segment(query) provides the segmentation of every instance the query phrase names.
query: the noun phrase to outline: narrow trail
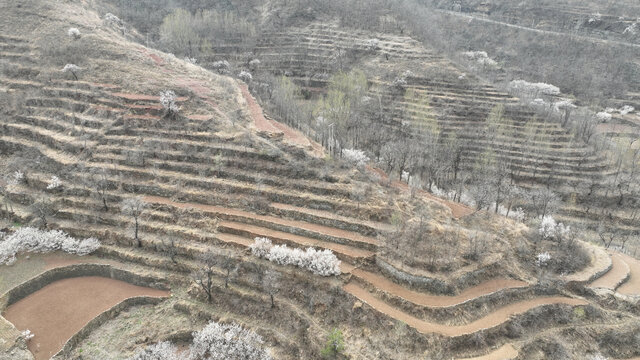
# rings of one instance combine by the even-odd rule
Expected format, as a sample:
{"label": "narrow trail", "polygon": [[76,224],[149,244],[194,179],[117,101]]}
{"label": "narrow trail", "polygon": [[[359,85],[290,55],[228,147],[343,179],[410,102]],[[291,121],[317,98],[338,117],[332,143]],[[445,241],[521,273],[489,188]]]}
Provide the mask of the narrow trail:
{"label": "narrow trail", "polygon": [[225,214],[233,216],[254,219],[275,224],[292,227],[327,235],[348,239],[357,242],[362,242],[375,245],[379,245],[377,239],[370,237],[364,236],[356,232],[348,231],[326,226],[310,223],[280,218],[272,216],[260,215],[240,210],[217,206],[194,203],[183,203],[175,202],[167,198],[156,196],[145,196],[144,199],[146,202],[173,206],[177,208],[192,208],[216,214]]}
{"label": "narrow trail", "polygon": [[518,350],[516,350],[512,344],[506,344],[491,353],[485,355],[471,358],[461,358],[457,360],[508,360],[515,359],[519,354]]}
{"label": "narrow trail", "polygon": [[534,308],[545,305],[558,304],[563,304],[575,306],[588,304],[585,300],[563,297],[542,297],[510,304],[495,311],[480,319],[464,325],[452,326],[428,322],[414,317],[404,312],[397,309],[378,299],[366,290],[355,283],[351,282],[343,287],[344,290],[372,307],[376,310],[394,319],[401,321],[414,328],[421,333],[436,333],[447,336],[453,337],[470,334],[480,330],[492,328],[501,324],[509,320],[511,316],[523,313]]}
{"label": "narrow trail", "polygon": [[355,276],[364,280],[379,289],[404,299],[418,305],[435,308],[455,306],[480,297],[492,294],[504,289],[521,288],[529,286],[526,282],[509,279],[493,279],[468,289],[455,296],[444,296],[432,295],[419,292],[413,291],[395,283],[385,277],[359,269],[354,269],[350,272]]}
{"label": "narrow trail", "polygon": [[250,93],[246,84],[240,82],[239,86],[243,96],[246,101],[256,128],[257,130],[275,134],[281,134],[284,138],[284,140],[292,144],[297,145],[309,150],[311,154],[317,157],[324,157],[324,150],[322,146],[304,135],[299,131],[294,129],[283,123],[265,117],[263,110]]}
{"label": "narrow trail", "polygon": [[617,291],[622,294],[627,295],[636,296],[640,295],[640,261],[629,256],[625,254],[620,254],[623,260],[628,266],[630,270],[630,274],[629,279],[618,288]]}
{"label": "narrow trail", "polygon": [[604,288],[612,290],[615,290],[620,284],[626,280],[629,275],[630,271],[629,267],[620,254],[616,253],[611,254],[612,265],[611,269],[605,274],[591,283],[588,287],[595,288]]}
{"label": "narrow trail", "polygon": [[612,44],[629,47],[640,49],[640,44],[637,44],[613,40],[606,40],[582,35],[570,34],[554,31],[537,29],[508,23],[486,18],[484,17],[462,13],[446,10],[431,8],[434,11],[468,19],[494,24],[542,34],[564,37],[570,36],[579,39],[596,43],[608,44]]}
{"label": "narrow trail", "polygon": [[168,297],[170,292],[137,286],[121,281],[100,277],[80,277],[60,280],[48,285],[8,307],[3,316],[21,331],[28,329],[36,335],[29,341],[28,348],[33,353],[36,360],[48,359],[63,347],[65,342],[93,318],[124,300],[131,297],[141,296]]}

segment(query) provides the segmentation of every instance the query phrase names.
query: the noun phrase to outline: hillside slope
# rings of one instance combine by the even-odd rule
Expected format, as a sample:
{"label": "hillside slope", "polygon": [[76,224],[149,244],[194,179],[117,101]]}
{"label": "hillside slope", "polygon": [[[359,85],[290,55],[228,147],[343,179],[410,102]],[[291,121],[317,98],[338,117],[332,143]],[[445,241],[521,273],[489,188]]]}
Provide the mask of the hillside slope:
{"label": "hillside slope", "polygon": [[[638,330],[637,265],[627,258],[630,281],[619,288],[624,297],[613,293],[620,283],[601,293],[583,287],[609,270],[618,278],[620,261],[606,263],[608,255],[594,249],[578,280],[551,273],[534,264],[540,246],[556,247],[535,242],[524,225],[482,211],[456,220],[446,202],[396,185],[373,170],[324,156],[323,150],[301,133],[267,117],[240,80],[218,74],[135,42],[143,38],[132,28],[123,31],[119,21],[96,12],[90,2],[29,1],[0,5],[1,120],[0,164],[7,181],[2,183],[2,216],[7,222],[60,229],[79,237],[96,236],[103,242],[98,255],[115,266],[152,274],[171,283],[171,298],[160,305],[136,307],[104,321],[68,352],[68,357],[101,358],[106,350],[116,358],[126,358],[144,346],[168,339],[184,341],[208,319],[236,322],[259,333],[277,359],[318,359],[330,331],[341,329],[346,345],[345,356],[356,359],[462,358],[493,353],[521,354],[527,358],[580,357],[602,352],[619,357],[637,356],[638,340],[632,336]],[[340,260],[341,275],[324,277],[296,267],[280,265],[254,256],[248,249],[256,237],[267,237],[275,244],[298,248],[330,249]],[[512,101],[504,94],[474,82],[485,95],[456,87],[459,74],[449,67],[440,82],[417,75],[407,77],[408,86],[432,95],[438,101],[472,102],[467,110],[485,113],[495,101]],[[365,66],[384,67],[386,54],[401,64],[440,68],[446,61],[403,36],[381,37],[380,53],[366,56]],[[204,265],[203,255],[213,250],[217,260],[213,270],[215,297],[210,303],[189,276]],[[359,44],[369,34],[344,34],[332,27],[316,24],[300,29],[312,44],[337,34]],[[122,202],[136,197],[146,205],[141,218],[134,220],[120,209]],[[269,34],[261,56],[269,67],[267,50],[286,46],[286,35]],[[4,352],[24,347],[13,328],[7,325]],[[177,111],[168,111],[161,103],[160,92],[175,90]],[[389,77],[375,78],[371,96],[383,97]],[[616,345],[588,340],[611,334],[623,335]],[[548,157],[585,150],[563,147]],[[318,48],[309,45],[297,53],[312,55]],[[68,36],[70,26],[79,29],[80,37]],[[389,106],[412,107],[395,98]],[[52,176],[60,178],[61,186],[51,186]],[[288,70],[298,75],[304,71],[292,65]],[[60,71],[68,64],[78,65],[70,71]],[[606,278],[593,286],[610,285]]]}

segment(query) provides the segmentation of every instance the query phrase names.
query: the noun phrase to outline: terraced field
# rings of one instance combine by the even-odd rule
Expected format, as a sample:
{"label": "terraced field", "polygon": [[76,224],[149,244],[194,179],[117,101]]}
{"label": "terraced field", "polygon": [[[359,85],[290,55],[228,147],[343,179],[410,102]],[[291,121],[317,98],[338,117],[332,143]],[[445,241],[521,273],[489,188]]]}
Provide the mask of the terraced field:
{"label": "terraced field", "polygon": [[[355,329],[366,328],[382,338],[389,328],[407,326],[421,348],[431,341],[473,345],[452,347],[447,354],[459,358],[515,358],[536,334],[525,333],[516,340],[504,336],[504,328],[540,314],[585,313],[584,309],[599,306],[594,294],[578,295],[561,286],[545,290],[532,274],[499,263],[480,264],[456,279],[440,273],[430,278],[387,263],[383,269],[379,254],[395,213],[405,211],[403,192],[398,190],[396,202],[388,199],[395,192],[340,166],[325,163],[315,143],[265,115],[243,85],[229,79],[228,97],[213,99],[200,88],[224,79],[176,59],[171,62],[143,47],[141,67],[160,71],[182,96],[176,98],[182,115],[176,120],[167,118],[156,94],[166,87],[137,86],[133,83],[111,84],[94,72],[77,81],[18,74],[52,72],[34,59],[38,48],[27,39],[0,36],[0,61],[23,68],[22,73],[5,72],[0,79],[1,92],[24,100],[1,121],[0,149],[4,157],[38,162],[25,174],[27,181],[8,186],[2,200],[12,203],[11,220],[26,223],[34,221],[32,205],[45,197],[55,208],[46,225],[79,237],[97,236],[104,242],[98,254],[115,262],[161,274],[178,288],[171,307],[199,318],[227,317],[259,330],[283,358],[297,358],[316,348],[329,330],[340,325],[357,338]],[[458,75],[449,63],[405,36],[379,36],[378,49],[372,54],[365,44],[371,34],[341,31],[332,26],[314,24],[301,30],[294,40],[289,32],[268,34],[257,49],[266,71],[286,70],[299,78],[321,73],[337,49],[349,49],[377,59],[424,62],[426,67],[441,66]],[[384,97],[392,113],[412,115],[393,122],[419,121],[421,111],[442,112],[437,119],[444,131],[456,132],[482,125],[494,104],[513,104],[516,100],[488,86],[410,76],[408,86],[433,99],[428,109],[399,100],[389,93],[384,79],[372,79],[371,96]],[[559,164],[566,164],[567,171],[555,176],[564,181],[596,176],[607,169],[596,155],[583,159],[588,147],[573,143],[559,126],[531,119],[531,113],[508,110],[509,125],[517,129],[534,120],[540,140],[534,144],[537,155],[531,159],[523,155],[524,144],[503,139],[494,144],[501,154],[519,167],[523,183],[547,176]],[[341,261],[342,276],[326,279],[257,259],[247,250],[256,237],[267,237],[276,244],[332,250]],[[607,288],[631,297],[640,294],[638,262],[625,255],[614,254],[604,272],[594,260],[581,280],[562,279],[561,283],[589,284],[592,289]],[[207,305],[199,302],[187,274],[203,266],[199,257],[210,250],[229,250],[245,271],[227,288],[228,274],[221,264],[215,265],[216,303]],[[285,284],[276,294],[278,313],[264,309],[269,296],[259,284],[266,269],[273,269],[309,288],[289,290]],[[133,239],[132,220],[120,212],[121,201],[138,196],[148,205],[139,221],[140,245]],[[531,321],[538,331],[560,331],[562,326],[583,325],[581,318],[570,318],[562,325],[548,318]],[[448,293],[413,285],[406,277],[424,282],[447,282]],[[478,138],[468,138],[470,159],[486,145]],[[165,238],[176,238],[177,262],[167,256]],[[62,189],[47,189],[52,174],[61,177]],[[357,359],[371,358],[376,350],[372,349],[348,354]],[[354,190],[370,188],[364,201],[353,199]],[[283,66],[281,53],[288,47],[290,61]],[[441,211],[451,224],[459,224],[449,212]],[[602,319],[609,319],[610,308],[602,308]],[[133,45],[118,37],[118,44]],[[482,336],[493,340],[473,342]],[[304,338],[308,346],[295,343]]]}

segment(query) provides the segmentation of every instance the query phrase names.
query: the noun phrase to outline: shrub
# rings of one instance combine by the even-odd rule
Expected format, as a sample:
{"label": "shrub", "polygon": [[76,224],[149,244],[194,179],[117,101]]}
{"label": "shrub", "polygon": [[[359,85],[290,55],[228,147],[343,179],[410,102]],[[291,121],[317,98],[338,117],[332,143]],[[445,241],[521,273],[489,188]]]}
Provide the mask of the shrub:
{"label": "shrub", "polygon": [[70,73],[73,75],[75,80],[79,80],[78,79],[77,73],[78,74],[80,70],[80,67],[74,64],[66,64],[61,71],[65,73]]}
{"label": "shrub", "polygon": [[246,83],[250,83],[252,81],[253,77],[251,73],[247,71],[243,70],[238,75],[238,76],[242,81]]}
{"label": "shrub", "polygon": [[72,254],[83,256],[92,253],[100,247],[100,241],[94,238],[89,238],[82,240],[78,240],[59,230],[45,231],[30,227],[26,227],[19,229],[12,234],[7,236],[4,241],[0,244],[0,264],[10,264],[16,261],[15,255],[20,252],[28,252],[45,253],[60,250]]}
{"label": "shrub", "polygon": [[273,246],[271,240],[267,238],[260,237],[256,237],[253,244],[250,247],[253,255],[262,258],[266,258],[270,250]]}
{"label": "shrub", "polygon": [[361,150],[355,149],[342,149],[342,157],[349,162],[359,167],[363,167],[370,160],[368,156],[366,156],[365,152]]}
{"label": "shrub", "polygon": [[595,116],[598,121],[605,123],[611,121],[612,117],[612,116],[610,113],[606,112],[598,112]]}
{"label": "shrub", "polygon": [[323,358],[333,359],[337,357],[344,349],[344,340],[342,332],[338,329],[334,329],[329,335],[325,347],[322,349],[321,354]]}
{"label": "shrub", "polygon": [[547,252],[543,252],[545,253],[539,253],[536,258],[536,265],[539,267],[543,267],[547,266],[547,265],[551,259],[551,255]]}
{"label": "shrub", "polygon": [[208,360],[271,360],[272,358],[268,351],[263,347],[264,343],[263,339],[253,331],[247,330],[236,324],[220,324],[215,322],[211,322],[200,331],[193,333],[193,342],[190,347],[188,359],[193,360],[207,359]]}
{"label": "shrub", "polygon": [[553,240],[560,241],[566,237],[570,232],[571,230],[569,226],[566,226],[562,223],[557,223],[552,216],[547,215],[543,217],[538,231],[542,238],[546,240]]}
{"label": "shrub", "polygon": [[201,330],[193,333],[193,341],[187,353],[179,354],[175,345],[169,342],[163,342],[152,345],[142,350],[127,360],[245,360],[271,360],[272,358],[268,350],[264,348],[264,340],[253,331],[242,328],[239,324],[220,324],[216,322],[211,322]]}
{"label": "shrub", "polygon": [[62,186],[62,182],[61,181],[56,175],[52,176],[47,187],[48,190],[52,190],[60,188]]}
{"label": "shrub", "polygon": [[80,30],[74,27],[73,27],[68,29],[67,34],[70,37],[75,40],[79,39],[81,36]]}
{"label": "shrub", "polygon": [[170,90],[166,90],[161,92],[159,101],[165,111],[166,114],[176,114],[179,110],[179,109],[175,102],[177,97],[174,91]]}

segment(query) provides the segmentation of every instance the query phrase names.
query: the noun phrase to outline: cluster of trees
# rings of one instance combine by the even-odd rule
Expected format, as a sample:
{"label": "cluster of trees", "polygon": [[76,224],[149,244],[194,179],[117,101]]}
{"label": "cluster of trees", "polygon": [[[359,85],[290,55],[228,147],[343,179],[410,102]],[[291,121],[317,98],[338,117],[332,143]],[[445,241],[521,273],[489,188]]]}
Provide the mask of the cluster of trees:
{"label": "cluster of trees", "polygon": [[313,248],[308,248],[304,251],[298,248],[289,248],[285,245],[273,245],[270,239],[257,237],[250,247],[253,255],[263,258],[281,265],[291,265],[306,269],[317,275],[326,276],[341,275],[340,262],[331,250],[317,250]]}
{"label": "cluster of trees", "polygon": [[219,42],[229,41],[239,45],[250,41],[257,34],[253,23],[244,18],[238,17],[237,13],[232,11],[200,10],[194,13],[178,8],[165,17],[160,28],[160,42],[163,48],[172,53],[190,58],[199,58],[203,56],[213,55],[213,46]]}
{"label": "cluster of trees", "polygon": [[140,351],[128,360],[177,360],[181,359],[190,360],[272,360],[269,350],[265,348],[263,338],[253,331],[244,328],[236,323],[224,324],[213,321],[206,325],[203,329],[192,333],[193,340],[188,349],[185,353],[180,353],[175,345],[169,342],[163,342],[152,345]]}
{"label": "cluster of trees", "polygon": [[26,252],[45,253],[60,250],[71,254],[75,254],[81,256],[87,255],[97,250],[100,246],[100,242],[95,238],[89,238],[81,240],[75,239],[64,232],[59,230],[52,230],[48,231],[30,227],[24,227],[18,229],[10,235],[4,235],[0,233],[0,264],[11,264],[16,261],[16,254]]}

